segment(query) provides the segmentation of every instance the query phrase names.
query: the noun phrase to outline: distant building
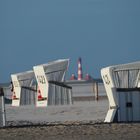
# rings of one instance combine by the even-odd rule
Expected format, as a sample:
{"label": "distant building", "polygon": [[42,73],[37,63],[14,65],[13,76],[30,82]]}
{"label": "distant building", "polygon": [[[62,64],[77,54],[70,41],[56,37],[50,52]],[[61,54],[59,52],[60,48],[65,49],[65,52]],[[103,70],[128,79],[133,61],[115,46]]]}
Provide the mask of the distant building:
{"label": "distant building", "polygon": [[93,80],[93,78],[88,74],[86,74],[85,79],[86,81]]}
{"label": "distant building", "polygon": [[95,100],[95,95],[97,99],[98,97],[97,98],[98,95],[100,100],[100,97],[106,97],[106,94],[102,79],[93,79],[91,80],[69,80],[65,81],[66,84],[72,87],[72,93],[73,99],[74,101],[79,100]]}
{"label": "distant building", "polygon": [[70,78],[70,80],[77,80],[77,78],[73,73]]}

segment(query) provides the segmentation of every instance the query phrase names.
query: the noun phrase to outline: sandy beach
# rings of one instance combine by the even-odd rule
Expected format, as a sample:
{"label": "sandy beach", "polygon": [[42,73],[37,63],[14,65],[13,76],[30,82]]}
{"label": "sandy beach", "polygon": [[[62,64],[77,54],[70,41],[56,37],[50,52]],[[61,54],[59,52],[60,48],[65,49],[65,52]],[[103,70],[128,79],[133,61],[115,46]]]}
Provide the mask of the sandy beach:
{"label": "sandy beach", "polygon": [[74,102],[74,104],[69,106],[66,105],[62,106],[50,106],[46,108],[37,108],[33,106],[29,106],[13,107],[10,105],[6,105],[6,109],[7,127],[0,129],[0,140],[25,140],[23,139],[30,140],[32,139],[37,140],[45,140],[43,139],[52,140],[91,140],[98,139],[107,140],[105,139],[112,140],[116,140],[120,139],[125,140],[136,140],[140,139],[140,123],[123,123],[115,124],[117,123],[109,124],[103,123],[105,117],[108,109],[108,100],[105,99],[97,101],[82,101]]}
{"label": "sandy beach", "polygon": [[50,106],[41,108],[33,106],[27,106],[13,107],[10,105],[6,105],[6,117],[8,122],[11,121],[12,121],[15,123],[19,121],[31,122],[35,123],[40,122],[56,122],[75,121],[96,121],[103,122],[104,119],[106,115],[108,108],[108,100],[99,100],[98,102],[96,101],[82,101],[74,102],[74,104],[72,105],[53,106]]}
{"label": "sandy beach", "polygon": [[119,140],[117,139],[126,140],[139,140],[140,138],[140,125],[139,123],[121,124],[101,124],[103,123],[97,124],[80,124],[82,123],[76,124],[70,124],[70,123],[66,125],[62,124],[60,124],[44,126],[34,126],[18,127],[1,129],[0,132],[0,139],[3,140],[28,140],[34,139],[35,140],[45,140],[43,139],[52,140],[97,140],[107,140],[105,139],[112,140]]}

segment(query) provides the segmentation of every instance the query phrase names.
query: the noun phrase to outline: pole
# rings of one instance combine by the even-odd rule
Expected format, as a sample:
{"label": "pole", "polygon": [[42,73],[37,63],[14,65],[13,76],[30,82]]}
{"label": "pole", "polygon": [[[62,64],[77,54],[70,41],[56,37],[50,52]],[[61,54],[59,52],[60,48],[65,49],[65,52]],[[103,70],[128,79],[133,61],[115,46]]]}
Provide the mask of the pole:
{"label": "pole", "polygon": [[6,125],[6,117],[5,106],[4,93],[3,88],[0,87],[0,91],[1,105],[1,112],[0,113],[2,114],[0,114],[2,118],[1,122],[2,120],[2,126],[1,127],[7,126]]}
{"label": "pole", "polygon": [[98,82],[95,82],[95,87],[94,85],[95,91],[95,101],[98,101],[99,100],[98,93]]}

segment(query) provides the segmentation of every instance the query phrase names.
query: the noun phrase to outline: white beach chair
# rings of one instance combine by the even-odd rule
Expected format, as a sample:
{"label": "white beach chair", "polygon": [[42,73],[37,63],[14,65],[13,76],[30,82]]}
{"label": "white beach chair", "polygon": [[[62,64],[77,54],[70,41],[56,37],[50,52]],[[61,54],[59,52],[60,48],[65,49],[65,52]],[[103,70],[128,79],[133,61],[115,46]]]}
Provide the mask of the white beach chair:
{"label": "white beach chair", "polygon": [[35,104],[36,98],[35,100],[36,96],[36,87],[35,76],[33,71],[27,71],[25,72],[14,74],[11,75],[12,83],[13,88],[12,89],[13,94],[12,97],[12,106],[28,105]]}
{"label": "white beach chair", "polygon": [[105,119],[105,122],[116,122],[114,121],[121,122],[136,121],[140,121],[140,77],[140,62],[133,62],[135,63],[131,63],[113,66],[108,67],[104,68],[101,70],[101,74],[104,84],[109,101],[109,109],[107,115]]}
{"label": "white beach chair", "polygon": [[57,105],[68,104],[72,104],[72,91],[71,87],[68,86],[63,83],[64,81],[65,74],[67,70],[69,64],[69,60],[67,59],[61,59],[49,63],[36,66],[33,67],[33,68],[36,78],[38,86],[37,95],[37,104],[35,104],[39,107],[51,105]]}

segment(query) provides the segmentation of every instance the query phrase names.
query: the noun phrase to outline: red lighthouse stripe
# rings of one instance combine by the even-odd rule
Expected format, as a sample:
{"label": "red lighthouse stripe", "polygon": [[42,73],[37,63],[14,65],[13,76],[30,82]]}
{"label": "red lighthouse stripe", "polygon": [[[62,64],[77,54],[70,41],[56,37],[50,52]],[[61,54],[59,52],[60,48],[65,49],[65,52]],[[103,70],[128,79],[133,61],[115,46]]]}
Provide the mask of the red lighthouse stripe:
{"label": "red lighthouse stripe", "polygon": [[82,80],[83,77],[82,72],[82,62],[80,57],[78,60],[78,80]]}

